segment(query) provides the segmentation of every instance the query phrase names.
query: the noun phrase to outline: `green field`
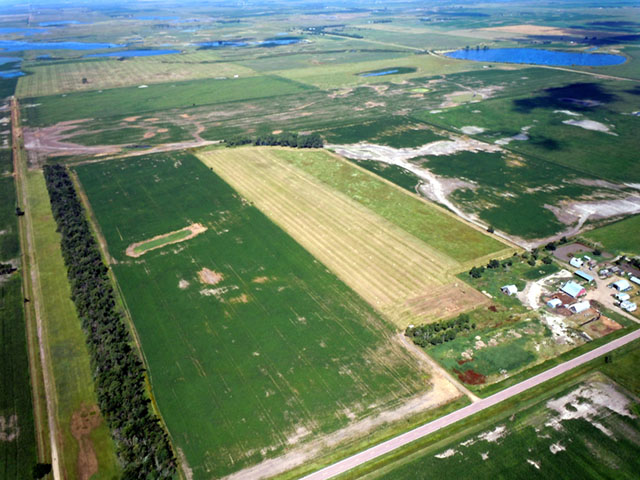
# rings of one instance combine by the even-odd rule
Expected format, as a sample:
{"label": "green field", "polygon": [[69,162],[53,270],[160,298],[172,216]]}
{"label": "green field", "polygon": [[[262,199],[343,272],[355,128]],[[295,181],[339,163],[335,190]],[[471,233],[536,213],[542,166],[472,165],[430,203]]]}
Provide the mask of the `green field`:
{"label": "green field", "polygon": [[198,106],[292,94],[302,94],[312,88],[296,82],[273,76],[263,76],[221,80],[209,79],[157,84],[150,84],[146,88],[126,87],[100,91],[79,92],[62,95],[26,98],[22,102],[40,104],[37,108],[25,108],[23,116],[29,126],[47,125],[65,120],[99,117],[121,116],[178,108],[187,109]]}
{"label": "green field", "polygon": [[588,232],[582,235],[587,239],[598,244],[606,250],[618,253],[625,253],[633,255],[640,255],[640,215],[637,215]]}
{"label": "green field", "polygon": [[13,170],[13,161],[11,153],[11,150],[7,149],[0,149],[0,176],[11,173]]}
{"label": "green field", "polygon": [[424,479],[436,476],[448,476],[465,479],[482,478],[636,478],[640,464],[637,453],[640,424],[637,414],[637,399],[603,376],[595,375],[552,396],[541,396],[535,405],[517,409],[511,416],[494,419],[493,425],[479,427],[471,434],[460,436],[453,441],[443,441],[424,451],[406,458],[393,467],[381,470],[364,478],[413,479]]}
{"label": "green field", "polygon": [[[0,277],[0,469],[0,477],[7,480],[21,480],[30,476],[32,468],[36,461],[36,444],[32,405],[32,400],[23,305],[23,296],[20,271]],[[0,263],[6,263],[10,261],[18,266],[19,257],[18,226],[15,211],[16,197],[13,178],[0,178],[0,232]]]}
{"label": "green field", "polygon": [[[44,324],[44,333],[47,345],[46,352],[49,367],[48,374],[52,380],[56,424],[59,431],[57,448],[61,463],[61,469],[68,478],[74,479],[93,472],[88,470],[79,471],[79,465],[85,465],[86,458],[81,457],[78,442],[72,432],[72,422],[77,425],[78,420],[88,408],[95,406],[96,400],[85,338],[70,295],[67,273],[60,250],[60,237],[56,230],[42,171],[33,171],[28,173],[27,184],[29,208],[27,214],[33,229],[37,278],[34,282],[35,296],[42,300],[37,306]],[[79,437],[89,451],[94,450],[97,461],[97,470],[92,478],[110,480],[120,473],[115,454],[114,444],[105,423],[101,421],[97,428],[88,430],[89,434]]]}
{"label": "green field", "polygon": [[[196,479],[225,475],[278,455],[309,440],[348,426],[353,421],[402,404],[406,399],[429,388],[426,374],[417,370],[408,354],[391,340],[393,330],[373,310],[296,243],[195,158],[187,154],[173,153],[76,167],[115,262],[113,268],[136,327],[150,371],[155,398],[177,448],[183,452]],[[193,221],[204,224],[209,230],[188,241],[154,250],[135,260],[126,258],[125,251],[130,244],[181,228]],[[216,275],[208,284],[199,276],[206,268]]]}

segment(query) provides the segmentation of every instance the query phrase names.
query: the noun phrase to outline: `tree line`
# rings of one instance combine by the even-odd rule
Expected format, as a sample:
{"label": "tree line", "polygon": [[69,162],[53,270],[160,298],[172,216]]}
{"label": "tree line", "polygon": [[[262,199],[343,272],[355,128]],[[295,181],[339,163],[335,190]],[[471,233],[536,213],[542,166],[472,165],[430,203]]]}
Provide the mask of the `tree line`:
{"label": "tree line", "polygon": [[155,479],[172,478],[176,470],[176,461],[167,435],[151,408],[145,389],[145,372],[142,362],[131,345],[132,340],[122,315],[116,308],[115,295],[108,276],[108,269],[103,260],[86,218],[85,213],[66,168],[60,165],[45,165],[44,172],[54,218],[61,236],[61,245],[72,293],[71,297],[74,302],[84,330],[89,351],[99,407],[109,427],[116,444],[116,451],[124,467],[123,479]]}
{"label": "tree line", "polygon": [[465,331],[469,331],[476,328],[476,324],[472,323],[468,314],[461,314],[457,317],[447,321],[435,322],[417,326],[409,326],[405,331],[405,335],[411,339],[415,344],[424,347],[431,345],[435,345],[454,340],[459,332]]}
{"label": "tree line", "polygon": [[321,148],[325,145],[322,138],[318,133],[313,133],[305,135],[295,133],[286,132],[278,134],[267,134],[256,137],[236,136],[225,140],[226,146],[235,146],[251,144],[259,146],[286,146],[296,148]]}

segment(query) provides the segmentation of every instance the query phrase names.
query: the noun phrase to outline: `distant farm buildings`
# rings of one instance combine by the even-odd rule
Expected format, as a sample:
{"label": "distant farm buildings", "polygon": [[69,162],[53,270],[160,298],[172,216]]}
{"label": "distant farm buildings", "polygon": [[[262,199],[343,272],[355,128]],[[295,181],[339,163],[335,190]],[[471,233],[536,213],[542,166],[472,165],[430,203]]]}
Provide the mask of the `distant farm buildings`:
{"label": "distant farm buildings", "polygon": [[502,287],[501,288],[502,293],[510,296],[515,295],[518,291],[517,287],[514,285],[506,285]]}
{"label": "distant farm buildings", "polygon": [[586,295],[586,290],[579,284],[573,281],[569,281],[564,285],[560,288],[560,290],[573,298],[577,298],[581,296]]}

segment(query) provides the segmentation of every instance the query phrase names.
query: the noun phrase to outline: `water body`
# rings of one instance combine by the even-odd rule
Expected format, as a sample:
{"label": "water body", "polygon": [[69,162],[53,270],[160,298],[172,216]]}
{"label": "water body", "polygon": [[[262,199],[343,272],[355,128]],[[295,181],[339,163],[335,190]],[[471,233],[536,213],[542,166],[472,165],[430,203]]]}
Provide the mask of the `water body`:
{"label": "water body", "polygon": [[199,46],[206,48],[244,47],[251,46],[272,47],[284,45],[289,45],[298,43],[303,39],[299,37],[283,37],[279,38],[272,38],[259,41],[250,41],[242,39],[236,40],[224,40],[198,43]]}
{"label": "water body", "polygon": [[25,75],[22,71],[18,70],[9,70],[5,71],[0,71],[0,79],[7,79],[19,77]]}
{"label": "water body", "polygon": [[21,62],[22,60],[21,58],[17,57],[0,57],[0,65],[1,65],[14,62]]}
{"label": "water body", "polygon": [[71,42],[29,42],[17,40],[0,40],[0,50],[15,52],[13,51],[38,50],[55,50],[59,49],[78,50],[91,50],[115,48],[121,48],[127,46],[125,45],[106,43],[86,43],[69,41]]}
{"label": "water body", "polygon": [[109,57],[138,57],[153,56],[175,54],[180,53],[180,50],[168,50],[132,50],[109,52],[95,54],[85,55],[84,58]]}
{"label": "water body", "polygon": [[42,22],[38,23],[39,26],[46,27],[57,27],[69,25],[90,24],[86,22],[82,22],[74,20],[62,20],[60,21],[54,21]]}
{"label": "water body", "polygon": [[464,50],[464,49],[446,53],[445,56],[452,58],[475,61],[542,65],[559,66],[604,66],[621,64],[626,60],[624,56],[618,55],[598,53],[572,52],[539,49],[521,48],[504,48],[500,49],[475,50],[475,49]]}
{"label": "water body", "polygon": [[5,27],[0,27],[0,35],[5,34],[19,34],[25,36],[48,33],[46,29],[32,28],[27,28]]}
{"label": "water body", "polygon": [[372,77],[389,75],[393,74],[398,73],[398,69],[391,69],[393,70],[388,70],[377,72],[362,73],[360,76],[365,77]]}

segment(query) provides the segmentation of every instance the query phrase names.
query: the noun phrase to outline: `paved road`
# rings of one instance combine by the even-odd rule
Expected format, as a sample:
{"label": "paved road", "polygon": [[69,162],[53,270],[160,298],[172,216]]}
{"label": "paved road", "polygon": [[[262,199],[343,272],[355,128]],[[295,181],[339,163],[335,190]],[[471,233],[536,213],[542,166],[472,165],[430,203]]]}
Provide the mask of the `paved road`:
{"label": "paved road", "polygon": [[640,337],[640,330],[636,330],[607,344],[559,365],[493,395],[431,422],[384,442],[311,474],[307,476],[302,480],[325,480],[336,476],[423,437],[512,397],[598,357],[614,350]]}

